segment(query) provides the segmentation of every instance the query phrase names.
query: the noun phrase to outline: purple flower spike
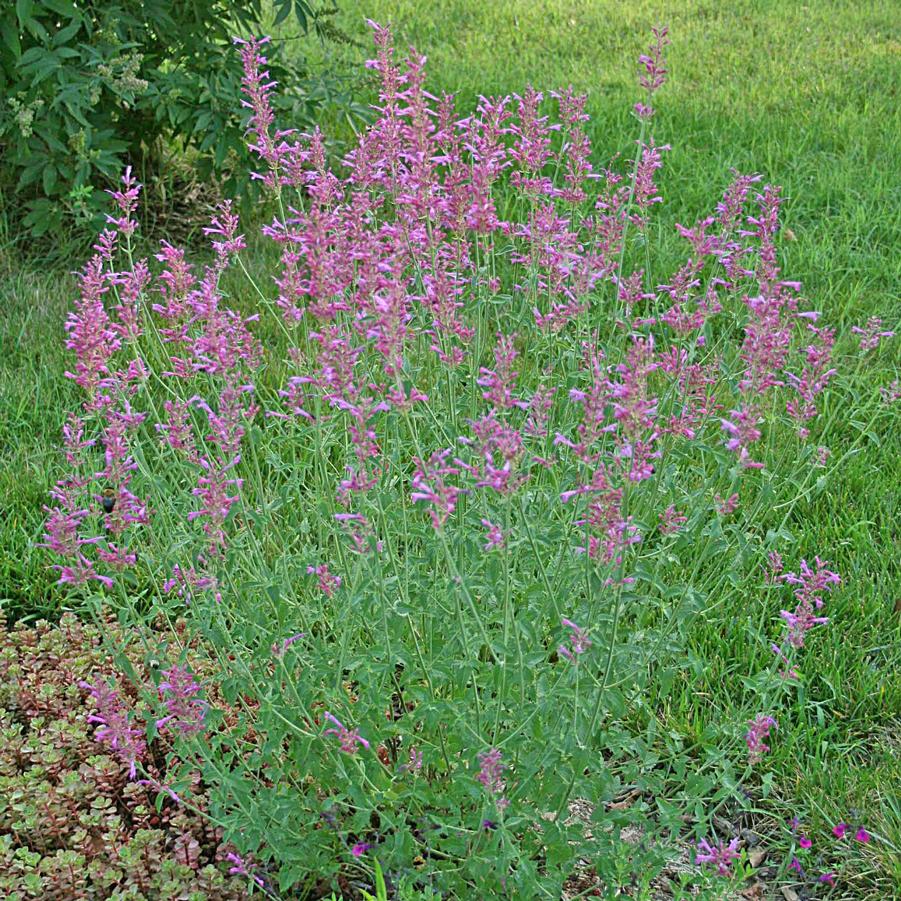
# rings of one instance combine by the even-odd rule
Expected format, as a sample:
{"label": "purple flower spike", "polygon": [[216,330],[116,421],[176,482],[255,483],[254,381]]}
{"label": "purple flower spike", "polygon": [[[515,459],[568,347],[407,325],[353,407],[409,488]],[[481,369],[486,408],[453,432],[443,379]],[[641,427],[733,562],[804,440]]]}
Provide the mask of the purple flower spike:
{"label": "purple flower spike", "polygon": [[717,874],[723,876],[732,876],[732,862],[740,857],[738,850],[739,838],[733,838],[727,846],[722,842],[718,843],[716,847],[712,846],[705,838],[699,841],[697,847],[697,852],[695,860],[696,864],[706,863],[715,866]]}
{"label": "purple flower spike", "polygon": [[146,746],[141,729],[129,722],[128,712],[116,689],[111,687],[101,680],[97,680],[93,685],[85,681],[79,683],[82,688],[89,690],[96,706],[97,712],[89,715],[87,721],[98,725],[94,736],[96,740],[109,745],[119,758],[129,766],[129,778],[135,779],[137,762],[146,753]]}
{"label": "purple flower spike", "polygon": [[324,734],[336,736],[339,740],[340,746],[340,750],[348,754],[352,755],[357,753],[358,747],[364,747],[367,751],[370,747],[369,742],[362,738],[357,730],[349,730],[335,717],[330,712],[325,712],[324,717],[333,724],[335,728],[327,729]]}
{"label": "purple flower spike", "polygon": [[163,672],[164,680],[159,683],[159,694],[164,700],[168,715],[156,721],[156,727],[162,732],[177,733],[183,737],[188,737],[203,731],[207,707],[206,702],[195,696],[202,688],[186,668],[179,666],[175,666]]}
{"label": "purple flower spike", "polygon": [[592,644],[585,630],[570,620],[563,617],[561,621],[563,626],[570,630],[569,638],[570,644],[569,648],[564,645],[558,646],[558,653],[562,656],[571,661],[575,661],[576,657],[589,649]]}
{"label": "purple flower spike", "polygon": [[506,786],[503,776],[506,766],[502,761],[502,756],[500,750],[492,747],[489,751],[480,753],[478,757],[480,765],[480,770],[475,779],[482,784],[491,795],[497,797],[496,805],[498,809],[502,810],[509,805],[509,801],[503,796]]}
{"label": "purple flower spike", "polygon": [[752,764],[758,763],[771,748],[764,741],[769,735],[771,730],[778,727],[777,721],[773,717],[761,714],[748,723],[749,727],[745,737],[749,753],[749,759]]}

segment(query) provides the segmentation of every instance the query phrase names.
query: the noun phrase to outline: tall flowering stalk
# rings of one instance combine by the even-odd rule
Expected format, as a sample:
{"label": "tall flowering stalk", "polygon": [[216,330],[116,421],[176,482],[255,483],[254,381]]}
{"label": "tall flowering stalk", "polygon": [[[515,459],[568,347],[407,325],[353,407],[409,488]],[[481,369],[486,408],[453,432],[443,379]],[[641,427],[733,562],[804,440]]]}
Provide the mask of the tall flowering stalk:
{"label": "tall flowering stalk", "polygon": [[94,735],[97,740],[109,746],[112,750],[128,768],[129,777],[135,780],[138,762],[144,757],[147,749],[142,729],[132,722],[127,708],[117,690],[101,679],[96,679],[93,684],[86,681],[80,682],[80,686],[89,692],[94,703],[96,712],[88,715],[87,721],[97,725]]}

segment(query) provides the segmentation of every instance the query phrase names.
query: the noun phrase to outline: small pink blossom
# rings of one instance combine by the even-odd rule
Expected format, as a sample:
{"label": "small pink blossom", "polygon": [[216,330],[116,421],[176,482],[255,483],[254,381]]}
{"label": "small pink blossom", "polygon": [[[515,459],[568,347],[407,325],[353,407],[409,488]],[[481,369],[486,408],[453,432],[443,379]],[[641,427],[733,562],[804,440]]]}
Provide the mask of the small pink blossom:
{"label": "small pink blossom", "polygon": [[186,668],[178,665],[162,672],[164,678],[159,685],[159,693],[165,704],[167,715],[156,721],[156,727],[161,731],[175,732],[185,738],[203,731],[207,706],[206,702],[195,696],[201,691],[201,687]]}
{"label": "small pink blossom", "polygon": [[661,533],[667,535],[673,534],[679,531],[687,520],[686,516],[676,510],[675,506],[671,504],[664,511],[659,514],[660,530]]}
{"label": "small pink blossom", "polygon": [[305,637],[305,633],[299,633],[284,639],[280,642],[275,642],[271,647],[271,652],[277,657],[283,657],[289,647],[304,637]]}
{"label": "small pink blossom", "polygon": [[570,648],[563,645],[558,646],[558,653],[567,659],[574,662],[577,656],[581,655],[591,647],[592,643],[589,639],[585,630],[570,620],[563,617],[561,624],[569,630],[569,636]]}
{"label": "small pink blossom", "polygon": [[723,516],[727,516],[734,512],[739,507],[739,497],[738,493],[734,493],[724,500],[719,494],[715,494],[715,501],[718,513]]}
{"label": "small pink blossom", "polygon": [[340,745],[340,750],[348,754],[353,755],[357,753],[358,747],[362,747],[367,750],[370,748],[369,742],[362,738],[357,730],[351,730],[347,728],[335,717],[330,712],[325,712],[324,717],[335,726],[333,728],[327,729],[324,734],[327,735],[333,735],[338,738]]}
{"label": "small pink blossom", "polygon": [[128,767],[129,776],[132,780],[136,777],[137,763],[144,755],[147,749],[142,730],[130,721],[129,713],[116,688],[110,686],[100,678],[92,684],[82,680],[79,685],[89,691],[95,704],[96,712],[88,715],[87,721],[98,725],[94,735],[97,741],[107,744]]}
{"label": "small pink blossom", "polygon": [[487,519],[482,519],[481,524],[487,529],[486,542],[483,549],[490,550],[503,547],[505,543],[505,536],[499,526],[491,522]]}
{"label": "small pink blossom", "polygon": [[503,776],[506,766],[502,761],[502,756],[500,750],[492,747],[489,751],[483,752],[478,755],[480,769],[475,779],[486,788],[489,794],[496,797],[496,806],[500,811],[510,804],[504,796],[506,786]]}
{"label": "small pink blossom", "polygon": [[265,884],[264,880],[258,875],[254,873],[256,866],[246,861],[239,855],[232,852],[226,853],[226,859],[233,865],[228,869],[229,875],[245,877],[252,879],[259,887],[264,888]]}
{"label": "small pink blossom", "polygon": [[327,564],[322,564],[314,566],[309,565],[306,573],[317,576],[319,589],[328,597],[332,597],[342,583],[341,577],[331,573]]}
{"label": "small pink blossom", "polygon": [[856,326],[852,326],[851,331],[862,336],[859,345],[861,351],[867,352],[876,348],[882,339],[893,338],[896,332],[889,330],[881,330],[882,320],[877,317],[871,317],[867,322],[863,328]]}
{"label": "small pink blossom", "polygon": [[732,876],[732,863],[740,857],[738,850],[739,838],[733,838],[727,846],[720,841],[715,848],[705,839],[700,840],[697,845],[697,851],[695,860],[696,864],[706,863],[715,866],[718,876]]}
{"label": "small pink blossom", "polygon": [[771,748],[764,741],[769,735],[772,729],[778,728],[777,722],[773,717],[761,714],[748,723],[749,728],[745,736],[746,743],[749,751],[749,761],[753,764],[758,763]]}

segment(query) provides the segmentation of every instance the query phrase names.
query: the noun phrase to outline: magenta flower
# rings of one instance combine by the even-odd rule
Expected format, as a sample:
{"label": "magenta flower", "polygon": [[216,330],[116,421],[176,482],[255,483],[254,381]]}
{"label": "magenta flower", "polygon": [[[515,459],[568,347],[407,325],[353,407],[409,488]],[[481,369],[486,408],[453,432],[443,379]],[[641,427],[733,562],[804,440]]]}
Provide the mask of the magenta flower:
{"label": "magenta flower", "polygon": [[229,258],[239,252],[247,246],[243,236],[237,234],[239,219],[232,209],[232,200],[226,200],[217,206],[216,210],[217,214],[212,217],[210,226],[203,229],[205,235],[219,236],[221,240],[211,242],[216,253],[219,267],[224,269],[228,264]]}
{"label": "magenta flower", "polygon": [[871,317],[863,328],[856,326],[852,326],[851,331],[862,336],[859,345],[861,351],[867,352],[877,347],[882,339],[890,338],[895,335],[895,331],[885,330],[881,330],[882,320],[877,317]]}
{"label": "magenta flower", "polygon": [[232,852],[226,853],[226,859],[233,865],[228,869],[229,875],[244,877],[252,879],[260,888],[265,888],[265,882],[260,876],[254,873],[256,865],[247,862],[239,855]]}
{"label": "magenta flower", "polygon": [[411,499],[415,502],[425,502],[431,506],[429,513],[433,526],[437,530],[441,528],[455,509],[461,489],[450,484],[446,478],[460,474],[460,469],[447,463],[447,459],[453,451],[449,448],[444,450],[433,452],[427,462],[414,458],[416,465],[412,479]]}
{"label": "magenta flower", "polygon": [[370,843],[359,842],[353,845],[351,852],[353,856],[358,858],[362,856],[374,846]]}
{"label": "magenta flower", "polygon": [[109,190],[105,191],[112,196],[121,214],[118,218],[107,215],[107,222],[115,226],[123,235],[130,236],[137,229],[138,223],[133,217],[138,205],[137,201],[142,185],[133,178],[131,166],[128,166],[121,178],[122,190]]}
{"label": "magenta flower", "polygon": [[176,665],[161,673],[165,678],[159,683],[159,693],[165,704],[168,714],[156,721],[156,727],[162,732],[167,731],[176,733],[183,737],[189,737],[203,731],[205,727],[204,722],[207,710],[206,702],[195,696],[201,691],[201,687],[186,668]]}
{"label": "magenta flower", "polygon": [[773,717],[761,714],[748,723],[749,728],[745,738],[749,752],[749,759],[752,764],[758,763],[771,748],[764,741],[769,735],[771,730],[778,727],[777,721]]}
{"label": "magenta flower", "polygon": [[345,753],[352,755],[357,753],[358,747],[362,747],[367,750],[370,748],[369,742],[362,738],[357,730],[352,730],[348,729],[335,717],[330,712],[325,712],[324,717],[335,726],[333,728],[327,729],[324,734],[327,735],[333,735],[338,738],[340,746],[340,750]]}
{"label": "magenta flower", "polygon": [[315,566],[311,565],[307,567],[307,574],[316,575],[318,579],[318,588],[328,597],[332,596],[342,583],[341,577],[331,573],[327,564],[322,564]]}
{"label": "magenta flower", "polygon": [[739,497],[738,493],[734,493],[724,500],[719,494],[715,494],[715,501],[718,513],[724,516],[730,515],[739,507]]}
{"label": "magenta flower", "polygon": [[812,840],[808,837],[804,835],[800,835],[798,841],[800,847],[806,850],[810,849],[812,846]]}
{"label": "magenta flower", "polygon": [[720,841],[715,848],[705,839],[700,840],[697,845],[698,850],[696,854],[695,863],[700,864],[704,863],[714,865],[719,876],[732,876],[732,863],[740,857],[738,850],[739,838],[733,838],[727,846]]}
{"label": "magenta flower", "polygon": [[576,662],[576,657],[587,651],[591,647],[592,643],[589,639],[585,630],[570,620],[563,617],[561,622],[569,631],[570,648],[563,645],[558,646],[558,653],[562,656],[571,661]]}
{"label": "magenta flower", "polygon": [[679,531],[687,520],[686,516],[676,510],[675,506],[671,504],[664,511],[659,514],[659,527],[662,534],[667,535],[673,534]]}
{"label": "magenta flower", "polygon": [[865,844],[870,842],[871,837],[865,828],[862,827],[857,830],[854,837],[856,841]]}
{"label": "magenta flower", "polygon": [[89,691],[96,707],[96,713],[89,714],[87,721],[98,725],[94,735],[95,739],[109,746],[122,761],[128,765],[130,778],[135,779],[138,760],[147,752],[142,729],[130,723],[128,711],[117,690],[99,679],[93,685],[83,680],[79,683],[81,687]]}
{"label": "magenta flower", "polygon": [[638,60],[644,70],[639,77],[639,85],[651,95],[665,84],[667,72],[664,57],[664,48],[670,45],[667,26],[657,26],[651,29],[656,42],[648,50],[646,54],[641,55]]}
{"label": "magenta flower", "polygon": [[847,823],[841,822],[833,827],[832,831],[834,835],[837,839],[843,838],[847,831],[850,827]]}
{"label": "magenta flower", "polygon": [[496,798],[497,809],[502,810],[509,805],[509,801],[503,796],[506,789],[506,784],[503,776],[506,766],[502,761],[502,756],[500,750],[495,747],[478,755],[480,769],[475,779],[484,786],[490,795]]}
{"label": "magenta flower", "polygon": [[494,524],[487,519],[482,519],[481,524],[487,529],[486,542],[483,549],[490,550],[503,547],[505,542],[505,538],[504,534],[498,525]]}
{"label": "magenta flower", "polygon": [[305,633],[299,633],[284,639],[280,642],[275,642],[271,647],[271,652],[277,657],[283,657],[288,648],[296,642],[305,637]]}
{"label": "magenta flower", "polygon": [[834,586],[841,583],[840,575],[828,570],[825,562],[816,557],[816,571],[811,570],[806,560],[802,560],[800,573],[787,573],[781,576],[782,581],[799,586],[793,593],[798,602],[794,612],[782,610],[780,615],[788,627],[787,641],[792,647],[799,648],[803,647],[806,633],[817,625],[825,624],[829,621],[827,617],[819,616],[814,612],[824,607],[823,593],[827,591],[832,591]]}
{"label": "magenta flower", "polygon": [[423,752],[414,746],[409,749],[408,763],[400,765],[400,770],[404,772],[411,772],[415,775],[420,774],[423,764]]}

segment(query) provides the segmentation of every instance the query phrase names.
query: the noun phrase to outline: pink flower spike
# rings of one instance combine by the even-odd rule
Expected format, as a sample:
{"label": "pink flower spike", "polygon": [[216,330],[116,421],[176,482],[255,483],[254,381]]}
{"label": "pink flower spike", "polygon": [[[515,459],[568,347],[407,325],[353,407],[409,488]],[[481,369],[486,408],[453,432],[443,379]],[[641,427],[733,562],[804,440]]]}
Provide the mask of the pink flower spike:
{"label": "pink flower spike", "polygon": [[322,564],[315,566],[311,565],[307,567],[307,573],[311,575],[316,575],[318,579],[318,588],[328,597],[332,597],[342,583],[341,577],[331,573],[327,564]]}
{"label": "pink flower spike", "polygon": [[715,866],[718,876],[732,876],[732,862],[740,858],[738,850],[739,838],[733,838],[727,846],[721,841],[715,848],[705,838],[698,842],[695,864],[707,863]]}
{"label": "pink flower spike", "polygon": [[496,806],[501,811],[510,804],[504,796],[506,785],[503,774],[507,767],[503,762],[501,751],[496,748],[492,748],[487,751],[478,754],[480,769],[475,779],[483,785],[489,794],[496,797]]}
{"label": "pink flower spike", "polygon": [[324,734],[327,735],[333,735],[339,739],[340,746],[340,750],[351,755],[356,754],[359,745],[367,750],[370,748],[369,742],[361,737],[358,731],[348,729],[335,717],[330,712],[325,712],[323,717],[333,724],[335,728],[327,729]]}
{"label": "pink flower spike", "polygon": [[485,550],[491,550],[495,548],[503,548],[505,541],[505,536],[500,527],[492,523],[487,519],[482,519],[481,523],[487,530]]}
{"label": "pink flower spike", "polygon": [[558,649],[558,654],[575,663],[576,656],[580,655],[590,648],[592,643],[589,639],[585,630],[570,620],[563,617],[561,621],[563,626],[569,629],[570,633],[568,637],[571,645],[570,649],[564,645],[560,645]]}
{"label": "pink flower spike", "polygon": [[259,887],[264,888],[265,884],[264,880],[258,875],[253,872],[256,868],[254,865],[247,862],[240,856],[232,852],[226,853],[226,859],[234,865],[228,869],[229,875],[238,876],[252,879]]}
{"label": "pink flower spike", "polygon": [[206,701],[194,696],[201,691],[201,687],[186,668],[176,665],[162,672],[164,680],[160,682],[158,689],[167,711],[167,715],[157,720],[156,724],[157,730],[180,734],[183,738],[202,732],[205,727],[204,722],[207,709]]}
{"label": "pink flower spike", "polygon": [[305,636],[305,633],[299,633],[287,638],[283,639],[281,643],[276,642],[271,646],[271,650],[274,655],[278,657],[282,657],[290,646]]}
{"label": "pink flower spike", "polygon": [[748,748],[750,763],[757,764],[770,749],[764,740],[769,737],[771,731],[779,726],[773,717],[761,714],[753,720],[748,722],[749,728],[745,736],[746,743]]}
{"label": "pink flower spike", "polygon": [[857,841],[864,844],[869,843],[871,837],[867,830],[862,827],[855,833],[854,839]]}

